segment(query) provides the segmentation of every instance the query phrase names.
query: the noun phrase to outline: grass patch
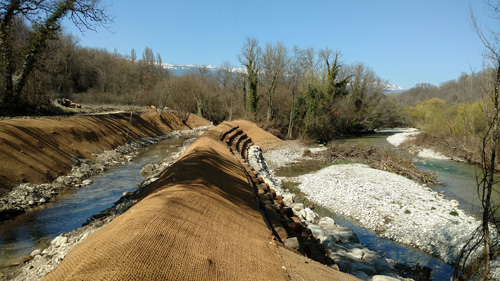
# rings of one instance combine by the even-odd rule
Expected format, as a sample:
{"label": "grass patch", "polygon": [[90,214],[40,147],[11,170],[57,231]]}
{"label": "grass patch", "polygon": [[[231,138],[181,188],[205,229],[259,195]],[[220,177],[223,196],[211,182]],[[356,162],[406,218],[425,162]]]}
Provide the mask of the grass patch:
{"label": "grass patch", "polygon": [[407,209],[403,212],[406,214],[411,214],[411,211]]}
{"label": "grass patch", "polygon": [[453,216],[458,216],[459,215],[457,211],[454,210],[449,213],[449,214]]}

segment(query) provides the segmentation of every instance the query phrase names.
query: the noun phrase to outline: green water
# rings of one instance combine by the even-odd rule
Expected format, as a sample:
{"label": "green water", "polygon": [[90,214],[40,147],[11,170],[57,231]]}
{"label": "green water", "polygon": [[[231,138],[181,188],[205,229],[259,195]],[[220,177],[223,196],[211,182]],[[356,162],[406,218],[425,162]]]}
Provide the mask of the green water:
{"label": "green water", "polygon": [[[415,158],[414,160],[416,167],[424,171],[428,171],[437,173],[439,181],[443,183],[442,185],[429,186],[433,189],[444,194],[447,199],[452,200],[457,200],[460,204],[460,208],[472,215],[479,216],[481,213],[480,202],[478,198],[476,185],[476,167],[463,163],[451,161],[434,160],[419,158]],[[452,275],[453,268],[449,265],[419,250],[396,243],[396,242],[378,237],[375,233],[345,218],[337,216],[327,209],[316,205],[314,211],[320,215],[332,217],[338,224],[353,229],[358,236],[361,243],[365,245],[372,250],[386,253],[386,257],[390,258],[404,264],[413,265],[417,264],[424,265],[433,269],[432,276],[432,280],[449,280]],[[316,161],[306,161],[282,168],[275,171],[276,176],[285,177],[295,177],[317,171],[327,166],[327,164]],[[338,141],[366,145],[390,146],[386,139],[392,133],[379,133],[353,138],[342,139]],[[296,194],[296,202],[302,202],[307,206],[313,205],[300,190],[297,183],[292,183],[284,181],[284,187]],[[500,202],[500,194],[494,194],[493,201]]]}

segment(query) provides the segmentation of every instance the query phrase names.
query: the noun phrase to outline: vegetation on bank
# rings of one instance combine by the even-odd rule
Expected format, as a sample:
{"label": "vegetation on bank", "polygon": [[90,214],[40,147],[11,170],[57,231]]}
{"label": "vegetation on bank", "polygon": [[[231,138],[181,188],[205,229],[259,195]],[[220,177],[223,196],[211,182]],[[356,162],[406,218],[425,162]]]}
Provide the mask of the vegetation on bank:
{"label": "vegetation on bank", "polygon": [[146,48],[139,56],[134,49],[127,55],[79,46],[76,38],[61,32],[60,22],[63,17],[70,17],[81,29],[90,29],[110,22],[100,1],[66,1],[8,1],[1,6],[0,17],[0,106],[2,114],[47,114],[54,110],[53,101],[58,98],[68,98],[80,103],[167,107],[176,110],[183,120],[190,113],[196,113],[216,123],[237,118],[251,119],[282,138],[303,137],[326,142],[337,136],[370,131],[378,127],[401,125],[402,112],[394,101],[384,93],[386,83],[371,69],[362,63],[348,64],[342,61],[342,55],[327,48],[321,50],[290,48],[279,42],[267,42],[261,45],[256,38],[246,38],[238,57],[244,69],[234,67],[225,61],[217,71],[203,67],[182,76],[174,76],[165,68],[160,54],[155,54],[151,48]]}
{"label": "vegetation on bank", "polygon": [[495,74],[493,69],[487,69],[478,73],[469,74],[462,74],[458,79],[447,82],[438,87],[427,84],[417,86],[395,97],[400,104],[405,106],[406,123],[410,126],[421,129],[424,133],[416,137],[412,143],[434,148],[453,158],[464,159],[471,163],[480,163],[481,159],[482,139],[490,129],[489,123],[493,115],[493,106],[491,98],[482,93],[493,90]]}
{"label": "vegetation on bank", "polygon": [[418,182],[429,184],[435,184],[439,183],[436,174],[419,170],[415,165],[410,155],[402,151],[396,151],[388,147],[370,145],[354,144],[347,142],[334,141],[329,144],[326,152],[321,152],[318,156],[328,163],[343,163],[347,161],[351,162],[366,163],[371,167],[377,169],[392,172],[396,174],[401,175]]}

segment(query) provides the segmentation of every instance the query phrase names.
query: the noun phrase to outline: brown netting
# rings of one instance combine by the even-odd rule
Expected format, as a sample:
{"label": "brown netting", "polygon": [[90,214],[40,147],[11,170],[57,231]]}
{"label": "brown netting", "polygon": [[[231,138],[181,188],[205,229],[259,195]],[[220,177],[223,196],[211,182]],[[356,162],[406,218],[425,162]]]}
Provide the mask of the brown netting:
{"label": "brown netting", "polygon": [[229,150],[227,146],[218,139],[221,133],[231,126],[225,123],[209,131],[199,138],[179,160],[162,174],[158,181],[145,188],[137,204],[74,248],[54,271],[46,276],[45,280],[287,280],[288,278],[270,231],[266,226],[257,207],[244,169]]}

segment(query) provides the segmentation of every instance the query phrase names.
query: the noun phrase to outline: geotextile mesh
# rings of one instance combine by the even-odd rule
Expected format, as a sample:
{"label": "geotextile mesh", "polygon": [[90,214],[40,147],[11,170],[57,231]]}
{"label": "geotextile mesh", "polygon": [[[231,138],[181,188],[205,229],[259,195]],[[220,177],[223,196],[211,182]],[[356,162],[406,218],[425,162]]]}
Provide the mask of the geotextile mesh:
{"label": "geotextile mesh", "polygon": [[161,174],[159,180],[145,188],[133,207],[75,247],[58,266],[43,280],[288,280],[276,245],[257,207],[248,177],[244,169],[225,145],[218,139],[221,132],[229,128],[229,124],[222,124],[212,129],[199,138],[177,162]]}

